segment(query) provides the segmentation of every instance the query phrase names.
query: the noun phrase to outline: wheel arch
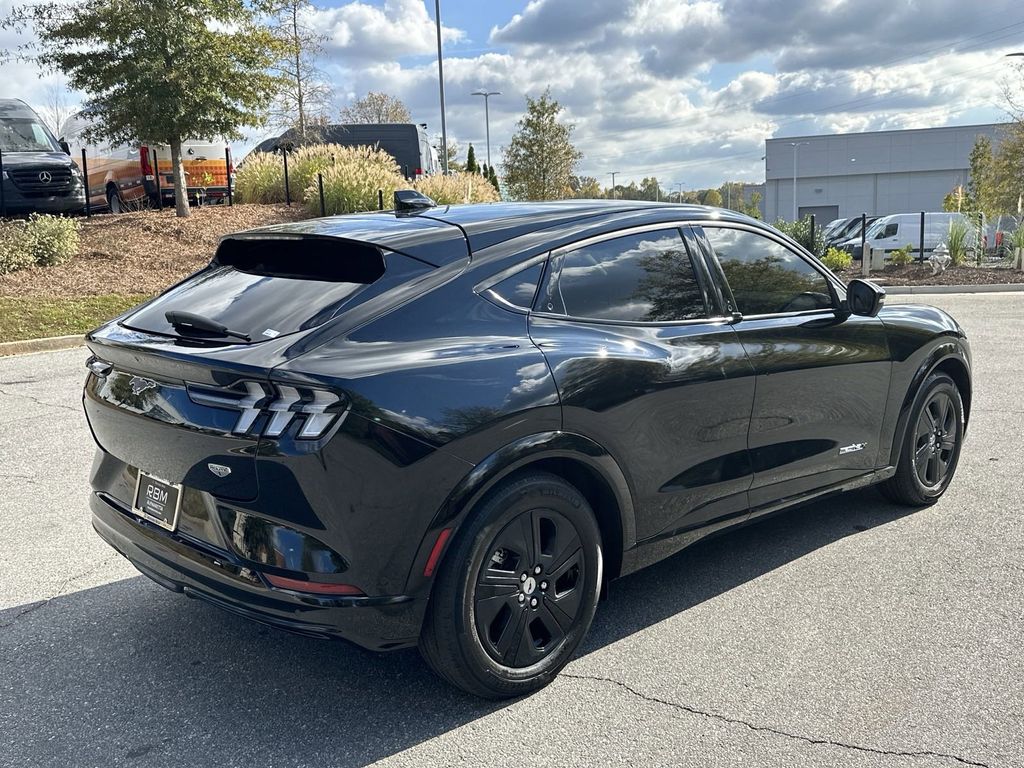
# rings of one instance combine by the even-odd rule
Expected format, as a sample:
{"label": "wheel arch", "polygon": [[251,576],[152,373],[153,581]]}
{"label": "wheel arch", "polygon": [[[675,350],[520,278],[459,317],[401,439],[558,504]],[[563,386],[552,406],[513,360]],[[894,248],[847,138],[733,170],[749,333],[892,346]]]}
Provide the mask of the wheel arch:
{"label": "wheel arch", "polygon": [[889,464],[896,466],[909,423],[909,418],[914,406],[920,395],[924,382],[934,373],[945,373],[951,377],[960,391],[964,409],[964,426],[966,431],[971,406],[972,388],[970,369],[967,358],[959,344],[947,341],[935,346],[918,367],[905,394],[900,410],[897,427],[890,450]]}
{"label": "wheel arch", "polygon": [[[621,572],[624,552],[636,543],[636,525],[631,493],[624,474],[615,459],[601,446],[587,437],[560,431],[526,436],[494,452],[474,467],[455,488],[435,515],[422,539],[409,576],[407,590],[409,594],[428,594],[434,574],[445,565],[445,558],[465,521],[494,488],[511,477],[534,471],[543,471],[564,479],[584,495],[594,512],[602,536],[606,578],[613,579]],[[426,566],[441,535],[448,530],[430,577],[425,574]]]}

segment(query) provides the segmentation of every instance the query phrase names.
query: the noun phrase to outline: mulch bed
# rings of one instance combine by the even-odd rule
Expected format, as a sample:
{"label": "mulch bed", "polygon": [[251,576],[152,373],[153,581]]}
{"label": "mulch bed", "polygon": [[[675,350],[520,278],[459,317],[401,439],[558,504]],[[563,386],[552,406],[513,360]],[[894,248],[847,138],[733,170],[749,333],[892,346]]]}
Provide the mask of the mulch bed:
{"label": "mulch bed", "polygon": [[[1019,283],[1024,283],[1024,272],[1001,266],[982,267],[970,266],[950,267],[940,274],[933,276],[929,265],[915,265],[903,266],[888,265],[881,271],[872,271],[869,279],[881,285],[973,285]],[[856,262],[853,268],[839,272],[839,276],[845,280],[861,277],[859,263]]]}
{"label": "mulch bed", "polygon": [[112,294],[150,294],[157,293],[208,263],[221,236],[228,233],[266,225],[309,218],[301,205],[239,205],[231,206],[220,205],[192,209],[190,218],[178,219],[172,209],[139,211],[115,215],[101,214],[82,220],[80,253],[64,265],[44,268],[32,268],[0,276],[0,296],[12,297],[27,296],[73,297]]}

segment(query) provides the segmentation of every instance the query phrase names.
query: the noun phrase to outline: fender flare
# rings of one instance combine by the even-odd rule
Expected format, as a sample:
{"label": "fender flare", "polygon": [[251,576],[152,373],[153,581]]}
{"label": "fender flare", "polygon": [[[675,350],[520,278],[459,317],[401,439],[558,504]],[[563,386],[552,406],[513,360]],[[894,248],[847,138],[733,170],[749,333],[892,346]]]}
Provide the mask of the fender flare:
{"label": "fender flare", "polygon": [[[910,415],[920,396],[923,383],[937,368],[951,360],[960,365],[969,377],[971,369],[969,360],[958,343],[952,340],[943,340],[932,348],[914,373],[901,404],[889,456],[889,463],[892,467],[897,465],[908,425]],[[966,431],[967,419],[969,412],[969,394],[966,393],[964,414]]]}
{"label": "fender flare", "polygon": [[618,512],[623,552],[633,547],[636,541],[636,523],[631,491],[625,476],[618,463],[606,449],[588,437],[574,433],[559,431],[550,431],[521,437],[490,454],[471,469],[453,489],[435,515],[422,538],[407,581],[407,594],[419,595],[429,591],[432,578],[424,575],[425,567],[441,532],[450,528],[451,534],[442,545],[438,567],[443,563],[445,552],[470,513],[489,491],[513,473],[545,459],[569,459],[583,465],[604,482],[614,495]]}

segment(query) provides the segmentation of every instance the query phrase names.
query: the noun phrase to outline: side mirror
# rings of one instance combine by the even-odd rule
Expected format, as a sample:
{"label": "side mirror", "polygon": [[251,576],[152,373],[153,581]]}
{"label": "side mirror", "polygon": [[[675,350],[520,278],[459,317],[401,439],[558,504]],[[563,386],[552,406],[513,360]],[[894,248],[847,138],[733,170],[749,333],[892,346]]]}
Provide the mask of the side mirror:
{"label": "side mirror", "polygon": [[847,304],[851,314],[875,318],[884,304],[885,294],[884,289],[872,282],[854,278],[847,286]]}
{"label": "side mirror", "polygon": [[71,149],[69,143],[65,139],[61,139],[58,143],[61,148],[67,155],[71,156]]}

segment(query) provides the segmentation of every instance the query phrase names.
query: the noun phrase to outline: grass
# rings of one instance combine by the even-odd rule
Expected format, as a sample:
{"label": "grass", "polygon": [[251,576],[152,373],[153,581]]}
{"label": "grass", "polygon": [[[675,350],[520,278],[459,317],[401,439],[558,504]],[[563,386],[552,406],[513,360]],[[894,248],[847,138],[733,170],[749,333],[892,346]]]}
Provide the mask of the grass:
{"label": "grass", "polygon": [[78,334],[83,334],[147,299],[147,295],[131,295],[110,294],[70,298],[62,298],[35,296],[13,297],[0,297],[0,341],[11,341]]}

